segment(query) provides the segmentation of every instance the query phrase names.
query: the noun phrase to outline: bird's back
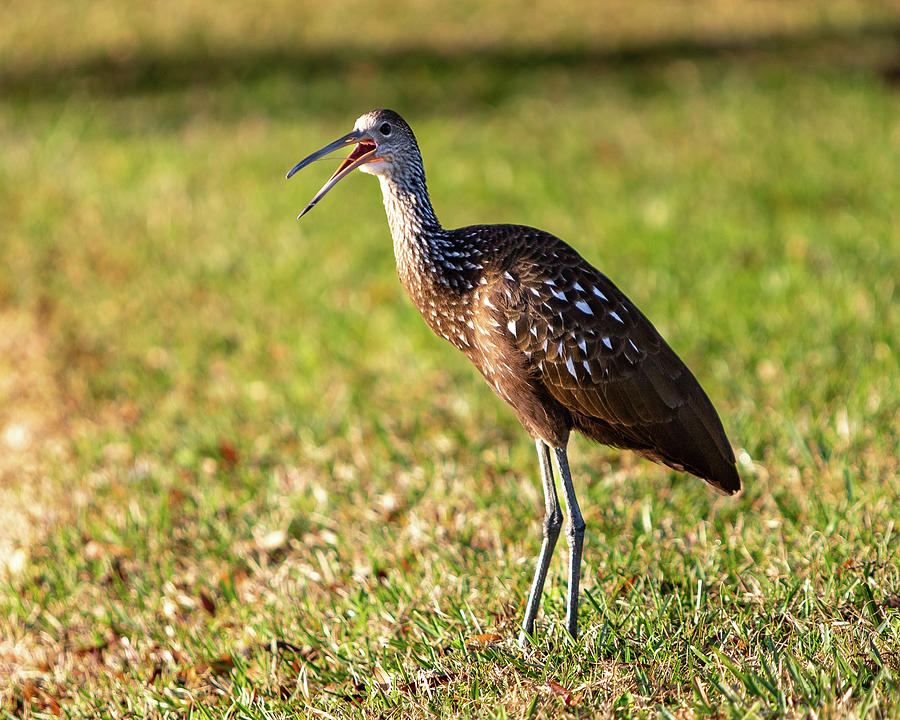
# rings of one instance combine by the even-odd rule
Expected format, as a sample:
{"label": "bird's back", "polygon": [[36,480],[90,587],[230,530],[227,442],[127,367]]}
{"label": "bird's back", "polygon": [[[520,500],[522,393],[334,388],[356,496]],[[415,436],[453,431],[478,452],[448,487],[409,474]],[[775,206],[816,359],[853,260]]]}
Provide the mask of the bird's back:
{"label": "bird's back", "polygon": [[535,436],[553,444],[564,443],[570,430],[576,429],[598,442],[635,451],[653,460],[699,476],[721,492],[731,494],[740,489],[734,455],[716,411],[694,376],[635,305],[609,280],[562,240],[542,231],[517,225],[470,226],[447,232],[445,250],[450,267],[431,268],[427,273],[443,280],[427,282],[410,293],[429,325],[466,353],[499,395],[510,404],[526,428]]}

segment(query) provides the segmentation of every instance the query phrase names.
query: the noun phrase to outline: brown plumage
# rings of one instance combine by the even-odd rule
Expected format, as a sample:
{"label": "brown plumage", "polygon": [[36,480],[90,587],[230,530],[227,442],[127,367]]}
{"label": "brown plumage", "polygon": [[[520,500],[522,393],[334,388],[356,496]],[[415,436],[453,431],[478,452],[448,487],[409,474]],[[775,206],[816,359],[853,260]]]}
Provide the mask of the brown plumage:
{"label": "brown plumage", "polygon": [[655,461],[699,476],[720,492],[731,494],[741,489],[734,456],[715,409],[695,378],[646,318],[613,283],[559,238],[537,229],[514,225],[477,225],[447,231],[440,226],[429,199],[420,152],[410,127],[393,111],[377,110],[358,118],[354,131],[299,162],[288,177],[311,161],[351,143],[357,147],[303,211],[304,215],[341,179],[357,167],[380,178],[401,283],[431,329],[466,354],[494,390],[512,409],[537,444],[545,497],[544,540],[520,638],[523,644],[531,635],[550,558],[562,523],[549,457],[554,452],[562,479],[569,518],[567,532],[570,548],[567,630],[575,638],[581,548],[584,526],[571,481],[565,447],[573,428],[601,443],[635,451]]}

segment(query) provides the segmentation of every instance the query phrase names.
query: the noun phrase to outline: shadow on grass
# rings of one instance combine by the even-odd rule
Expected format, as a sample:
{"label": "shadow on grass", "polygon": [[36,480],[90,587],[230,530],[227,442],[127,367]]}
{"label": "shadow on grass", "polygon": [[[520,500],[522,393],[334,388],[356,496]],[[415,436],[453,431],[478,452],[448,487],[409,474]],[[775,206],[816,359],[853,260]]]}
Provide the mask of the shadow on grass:
{"label": "shadow on grass", "polygon": [[[305,50],[301,48],[245,48],[221,49],[193,46],[166,52],[141,51],[122,59],[101,55],[82,58],[74,62],[25,66],[6,65],[0,69],[0,93],[11,99],[64,97],[72,93],[118,96],[210,88],[231,84],[254,84],[270,78],[285,78],[299,84],[331,83],[345,78],[388,77],[394,84],[410,78],[417,82],[446,82],[455,87],[476,77],[499,78],[563,71],[572,75],[649,70],[676,60],[716,60],[733,63],[775,62],[800,72],[814,62],[834,67],[874,72],[893,84],[900,75],[900,18],[894,22],[873,24],[851,29],[825,28],[790,34],[780,33],[739,38],[681,38],[614,48],[591,47],[543,48],[480,47],[445,50],[422,47],[377,50],[353,48]],[[479,100],[491,103],[517,91],[517,84],[487,83],[491,88]]]}

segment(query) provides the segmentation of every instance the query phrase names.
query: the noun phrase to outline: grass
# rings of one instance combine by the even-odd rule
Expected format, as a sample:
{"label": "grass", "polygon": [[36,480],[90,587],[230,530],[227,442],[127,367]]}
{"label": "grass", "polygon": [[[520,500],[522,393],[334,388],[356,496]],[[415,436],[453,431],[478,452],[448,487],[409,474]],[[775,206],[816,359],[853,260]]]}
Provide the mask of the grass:
{"label": "grass", "polygon": [[[462,5],[441,23],[414,2],[402,7],[421,32],[414,43],[386,3],[318,11],[272,2],[265,12],[199,2],[153,15],[111,2],[0,8],[0,143],[0,714],[10,717],[844,717],[900,717],[900,567],[898,560],[898,411],[900,102],[895,83],[898,17],[878,4],[699,6],[677,15],[664,4],[638,4],[630,14],[605,4],[583,18],[575,5],[554,14],[541,2],[505,23],[509,7]],[[576,438],[569,452],[587,526],[580,642],[571,648],[563,640],[564,551],[553,562],[534,651],[521,655],[513,645],[537,551],[542,506],[531,441],[462,357],[431,335],[401,292],[376,184],[366,177],[349,178],[299,224],[292,219],[333,168],[320,163],[285,184],[282,173],[375,106],[394,106],[410,120],[423,147],[435,207],[446,226],[510,220],[546,228],[569,240],[640,305],[702,380],[738,449],[746,489],[738,499],[718,498],[693,479]]]}

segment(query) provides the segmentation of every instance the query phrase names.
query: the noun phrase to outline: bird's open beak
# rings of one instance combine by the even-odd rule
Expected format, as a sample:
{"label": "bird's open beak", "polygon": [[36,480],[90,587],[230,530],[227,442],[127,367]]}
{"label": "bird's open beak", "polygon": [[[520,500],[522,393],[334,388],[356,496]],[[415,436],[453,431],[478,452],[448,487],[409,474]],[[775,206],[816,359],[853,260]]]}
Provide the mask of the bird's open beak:
{"label": "bird's open beak", "polygon": [[301,169],[316,160],[323,157],[336,150],[351,144],[358,143],[353,151],[344,161],[326,183],[316,194],[304,209],[298,216],[298,220],[315,206],[323,196],[344,177],[361,165],[379,160],[375,157],[376,145],[369,136],[360,131],[353,131],[308,156],[293,167],[286,175],[288,179]]}

